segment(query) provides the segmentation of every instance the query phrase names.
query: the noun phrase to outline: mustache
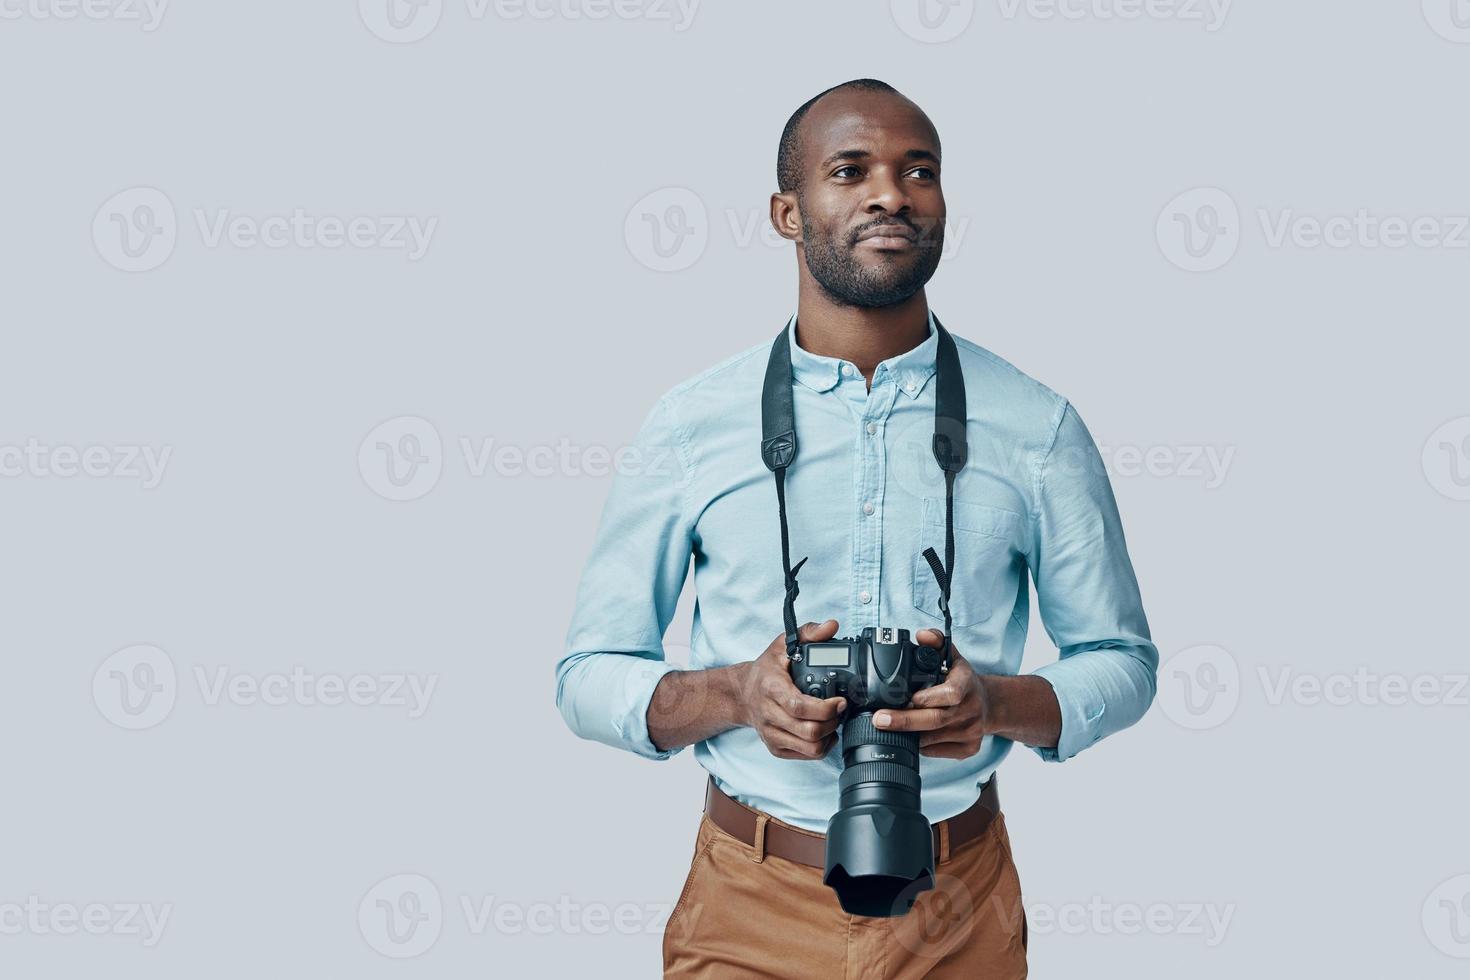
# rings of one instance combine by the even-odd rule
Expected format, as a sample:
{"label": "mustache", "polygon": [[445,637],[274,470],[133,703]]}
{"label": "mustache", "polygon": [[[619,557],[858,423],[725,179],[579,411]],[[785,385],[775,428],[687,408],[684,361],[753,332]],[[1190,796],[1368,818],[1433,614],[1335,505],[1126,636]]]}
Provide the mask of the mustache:
{"label": "mustache", "polygon": [[899,225],[908,229],[912,234],[916,243],[921,245],[932,244],[936,230],[942,234],[944,223],[942,219],[913,219],[906,216],[894,215],[879,218],[860,226],[852,231],[849,238],[849,246],[855,246],[862,235],[874,228],[892,225]]}

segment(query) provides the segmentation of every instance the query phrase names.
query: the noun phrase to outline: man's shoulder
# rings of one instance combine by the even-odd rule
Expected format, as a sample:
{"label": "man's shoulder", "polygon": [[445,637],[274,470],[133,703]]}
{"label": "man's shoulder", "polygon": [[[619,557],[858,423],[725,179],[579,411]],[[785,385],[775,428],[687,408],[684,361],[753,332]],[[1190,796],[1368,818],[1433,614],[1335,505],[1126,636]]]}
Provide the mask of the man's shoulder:
{"label": "man's shoulder", "polygon": [[1013,420],[1038,426],[1044,436],[1054,431],[1068,403],[1066,398],[1045,384],[1029,375],[1004,358],[965,337],[953,334],[965,377],[970,412],[973,416],[979,411],[1002,413]]}
{"label": "man's shoulder", "polygon": [[752,390],[759,392],[763,380],[772,341],[768,339],[748,347],[677,383],[662,394],[659,401],[676,410],[690,411],[702,405],[718,406],[732,395],[748,396]]}

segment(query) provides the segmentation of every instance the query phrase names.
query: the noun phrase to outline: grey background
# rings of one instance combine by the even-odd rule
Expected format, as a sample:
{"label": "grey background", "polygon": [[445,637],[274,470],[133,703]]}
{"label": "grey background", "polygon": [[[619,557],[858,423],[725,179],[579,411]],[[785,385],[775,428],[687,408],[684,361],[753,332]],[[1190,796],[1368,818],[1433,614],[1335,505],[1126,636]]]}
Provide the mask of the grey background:
{"label": "grey background", "polygon": [[[1114,485],[1163,666],[1158,703],[1140,725],[1057,767],[1018,749],[1003,768],[1004,800],[1032,923],[1033,976],[1070,977],[1105,966],[1148,976],[1232,977],[1313,969],[1345,977],[1461,977],[1470,946],[1470,850],[1465,837],[1464,575],[1470,434],[1463,246],[1271,243],[1281,216],[1433,218],[1447,235],[1467,212],[1463,111],[1470,47],[1445,3],[1238,2],[1215,24],[1155,12],[1124,21],[1090,0],[1075,20],[995,0],[930,7],[932,30],[913,28],[915,3],[702,3],[686,25],[673,5],[632,3],[602,20],[566,0],[544,19],[444,0],[432,32],[406,44],[381,27],[385,2],[170,4],[153,31],[105,4],[68,21],[66,0],[28,0],[0,21],[5,144],[0,210],[4,340],[0,447],[104,447],[110,476],[67,475],[23,461],[0,476],[6,805],[0,809],[0,971],[7,976],[654,976],[660,954],[657,909],[598,935],[595,909],[669,907],[687,870],[703,785],[690,753],[658,765],[571,737],[554,707],[552,672],[609,477],[563,461],[538,477],[504,463],[475,475],[459,440],[528,452],[624,446],[658,393],[775,331],[795,304],[792,252],[740,233],[764,227],[779,129],[795,106],[825,86],[860,75],[884,77],[927,109],[943,139],[952,246],[928,292],[944,322],[1074,400],[1106,452],[1156,450],[1152,473],[1115,457]],[[299,209],[315,218],[438,221],[422,258],[391,248],[209,244],[194,212],[258,220]],[[297,668],[337,680],[436,677],[428,707],[210,699],[196,672],[261,679]],[[406,873],[425,876],[443,904],[419,956],[373,932],[376,901]],[[1281,677],[1340,678],[1360,668],[1440,687],[1432,703],[1394,705],[1358,688],[1340,705],[1271,693]],[[155,945],[123,927],[59,935],[66,913],[19,926],[3,909],[26,905],[170,908]],[[157,189],[174,209],[175,244],[149,239],[146,271],[126,272],[112,215],[137,218],[138,187]],[[119,704],[138,643],[162,650],[175,684],[140,731]],[[396,500],[376,443],[424,431],[440,436],[410,500]],[[476,924],[462,909],[492,899],[523,915],[568,908],[550,931]],[[156,487],[117,471],[132,446],[171,452]],[[1175,924],[1156,935],[1107,910],[1046,928],[1083,908],[1158,907]],[[696,232],[658,272],[645,219]],[[1207,448],[1232,455],[1221,480],[1192,471],[1187,459]],[[1221,226],[1195,272],[1181,235]],[[691,594],[668,634],[671,658],[686,655]],[[1184,921],[1196,906],[1231,916],[1223,935]],[[1035,621],[1026,667],[1055,656]]]}

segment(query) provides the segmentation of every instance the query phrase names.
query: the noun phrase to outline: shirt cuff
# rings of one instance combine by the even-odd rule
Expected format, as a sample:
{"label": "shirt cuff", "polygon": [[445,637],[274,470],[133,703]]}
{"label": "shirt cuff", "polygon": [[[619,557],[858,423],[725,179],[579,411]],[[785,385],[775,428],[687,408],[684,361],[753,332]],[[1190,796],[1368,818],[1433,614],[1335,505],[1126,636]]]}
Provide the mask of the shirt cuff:
{"label": "shirt cuff", "polygon": [[1100,693],[1090,678],[1091,666],[1084,661],[1063,659],[1042,666],[1032,673],[1046,679],[1052,686],[1058,700],[1062,722],[1059,740],[1056,748],[1032,747],[1045,762],[1064,762],[1104,737],[1102,722],[1106,706]]}
{"label": "shirt cuff", "polygon": [[624,678],[624,697],[622,701],[622,710],[612,718],[612,726],[627,748],[639,756],[653,760],[666,760],[681,751],[683,747],[660,751],[651,740],[647,724],[647,712],[655,690],[664,675],[682,668],[664,661],[646,660],[639,658]]}

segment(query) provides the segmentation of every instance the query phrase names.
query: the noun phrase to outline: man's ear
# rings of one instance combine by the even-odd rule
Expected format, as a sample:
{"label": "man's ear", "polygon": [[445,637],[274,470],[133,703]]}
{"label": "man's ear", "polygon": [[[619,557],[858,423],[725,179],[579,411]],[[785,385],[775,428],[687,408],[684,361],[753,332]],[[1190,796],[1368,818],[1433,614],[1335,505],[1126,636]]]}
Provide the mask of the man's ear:
{"label": "man's ear", "polygon": [[802,241],[802,222],[796,192],[776,192],[771,195],[770,206],[770,220],[777,233],[784,239],[798,243]]}

